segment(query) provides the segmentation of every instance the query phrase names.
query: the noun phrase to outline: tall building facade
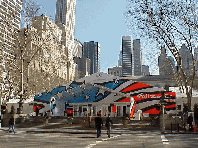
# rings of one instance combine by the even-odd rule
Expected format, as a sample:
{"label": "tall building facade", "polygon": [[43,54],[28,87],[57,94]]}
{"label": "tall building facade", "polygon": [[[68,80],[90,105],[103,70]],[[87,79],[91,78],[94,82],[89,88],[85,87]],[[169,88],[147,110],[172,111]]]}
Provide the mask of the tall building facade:
{"label": "tall building facade", "polygon": [[77,78],[79,79],[84,77],[90,75],[90,59],[89,59],[86,57],[81,57],[83,58],[77,57],[74,58],[75,63],[77,63],[78,71],[78,77]]}
{"label": "tall building facade", "polygon": [[[16,47],[15,56],[16,54],[15,64],[19,66],[20,70],[21,62],[21,49],[23,52],[23,60],[24,58],[23,67],[24,69],[28,69],[23,73],[23,83],[24,91],[24,97],[28,98],[32,98],[36,94],[49,90],[53,89],[55,87],[71,81],[75,80],[75,74],[68,74],[68,58],[67,53],[65,49],[65,46],[61,44],[61,38],[62,32],[56,24],[46,16],[42,15],[43,16],[37,16],[32,19],[32,26],[28,28],[22,28],[18,34],[20,41],[16,43]],[[16,78],[15,82],[20,83],[21,81],[20,73]],[[23,48],[19,48],[23,45],[25,46]],[[24,40],[25,37],[25,42]]]}
{"label": "tall building facade", "polygon": [[131,40],[131,36],[122,36],[122,75],[125,76],[131,76],[132,74],[132,53]]}
{"label": "tall building facade", "polygon": [[5,52],[8,54],[12,54],[14,49],[13,46],[14,46],[14,42],[16,38],[16,34],[20,27],[20,21],[22,5],[22,0],[0,0],[0,48]]}
{"label": "tall building facade", "polygon": [[181,64],[183,69],[186,74],[187,75],[192,74],[193,69],[192,56],[189,50],[185,45],[186,44],[182,44],[181,48],[180,48],[179,52],[181,55],[182,60],[181,61],[182,63]]}
{"label": "tall building facade", "polygon": [[142,65],[142,75],[150,75],[149,68],[149,66],[147,65]]}
{"label": "tall building facade", "polygon": [[56,3],[56,9],[55,22],[63,32],[62,33],[62,42],[65,46],[69,48],[73,48],[74,40],[74,34],[75,16],[75,10],[76,0],[57,0]]}
{"label": "tall building facade", "polygon": [[81,58],[82,56],[82,52],[83,46],[81,42],[75,39],[74,42],[73,56],[73,57],[77,57]]}
{"label": "tall building facade", "polygon": [[[68,59],[67,65],[68,67],[67,66],[68,73],[67,71],[68,76],[73,76],[71,75],[75,74],[76,69],[74,60],[73,59],[73,55],[78,53],[74,53],[74,51],[78,50],[78,44],[76,47],[77,42],[74,41],[74,34],[75,16],[75,10],[76,0],[57,0],[56,3],[56,7],[55,24],[62,30],[62,34],[61,41],[63,46],[64,44]],[[68,79],[70,79],[69,77]]]}
{"label": "tall building facade", "polygon": [[119,54],[118,61],[118,67],[121,66],[122,66],[122,49]]}
{"label": "tall building facade", "polygon": [[165,48],[161,48],[161,53],[158,59],[159,73],[159,75],[173,75],[173,70],[175,70],[175,65],[174,58],[169,56],[167,56]]}
{"label": "tall building facade", "polygon": [[143,75],[142,74],[142,54],[140,42],[140,39],[135,39],[137,40],[133,40],[133,44],[132,57],[132,75],[137,76]]}
{"label": "tall building facade", "polygon": [[84,42],[83,51],[83,57],[86,57],[90,59],[91,60],[90,67],[90,74],[96,73],[100,71],[100,44],[97,42],[91,41],[89,42]]}
{"label": "tall building facade", "polygon": [[[10,90],[5,88],[5,86],[10,86],[10,83],[8,83],[8,80],[10,80],[10,73],[11,75],[10,69],[11,65],[10,67],[8,64],[13,62],[14,58],[15,46],[15,41],[17,37],[17,33],[20,28],[20,21],[22,5],[22,0],[0,0],[0,73],[0,100],[1,98],[5,99],[9,97],[10,97],[11,92]],[[6,92],[7,90],[7,94]]]}
{"label": "tall building facade", "polygon": [[108,68],[108,74],[114,75],[115,76],[122,76],[122,66],[117,66],[119,67]]}

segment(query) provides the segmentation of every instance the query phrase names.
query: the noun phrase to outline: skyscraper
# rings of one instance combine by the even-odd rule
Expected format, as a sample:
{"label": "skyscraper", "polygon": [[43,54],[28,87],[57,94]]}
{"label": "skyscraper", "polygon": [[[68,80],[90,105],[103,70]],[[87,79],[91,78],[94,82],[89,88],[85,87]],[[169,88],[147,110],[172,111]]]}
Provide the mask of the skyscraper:
{"label": "skyscraper", "polygon": [[121,66],[122,66],[122,51],[121,49],[118,59],[118,67]]}
{"label": "skyscraper", "polygon": [[131,36],[122,36],[122,75],[125,76],[132,76],[132,55],[131,40]]}
{"label": "skyscraper", "polygon": [[188,76],[192,74],[193,66],[192,61],[192,57],[190,52],[185,45],[186,44],[182,44],[181,48],[180,48],[179,52],[181,55],[181,60],[182,58],[181,63],[182,67],[184,71]]}
{"label": "skyscraper", "polygon": [[133,45],[132,60],[132,75],[137,76],[142,75],[142,54],[140,42],[140,39],[135,39],[137,40],[133,40]]}
{"label": "skyscraper", "polygon": [[56,5],[56,9],[55,24],[57,24],[62,31],[62,41],[63,45],[64,45],[69,48],[73,48],[74,40],[74,34],[75,16],[75,8],[76,0],[57,0]]}
{"label": "skyscraper", "polygon": [[[75,16],[75,10],[76,0],[57,0],[56,3],[56,8],[55,23],[62,31],[62,40],[61,38],[62,45],[66,46],[65,47],[65,50],[67,55],[68,61],[66,64],[67,66],[67,70],[68,80],[72,80],[69,77],[75,74],[76,69],[76,65],[73,59],[73,53],[74,49],[76,50],[78,50],[79,49],[75,49],[79,47],[75,46],[74,39],[74,34]],[[76,52],[75,54],[77,54]]]}
{"label": "skyscraper", "polygon": [[77,63],[78,71],[78,79],[81,78],[85,77],[86,76],[90,75],[90,59],[86,57],[81,57],[83,58],[77,57],[74,58],[75,63]]}
{"label": "skyscraper", "polygon": [[[5,83],[7,80],[6,75],[9,75],[10,69],[14,69],[12,68],[14,67],[9,65],[15,65],[11,63],[14,57],[14,53],[16,49],[15,43],[19,41],[17,37],[20,26],[20,21],[22,4],[22,0],[0,0],[0,71],[1,69],[0,78],[0,87],[3,88],[1,87],[7,83]],[[2,81],[3,79],[4,83],[3,85]],[[4,76],[1,75],[5,74],[4,75]]]}
{"label": "skyscraper", "polygon": [[142,75],[150,75],[149,68],[149,66],[147,65],[142,65]]}
{"label": "skyscraper", "polygon": [[18,33],[15,31],[19,30],[20,26],[20,21],[22,4],[22,0],[0,0],[0,48],[2,48],[4,52],[11,54],[12,54],[14,49],[13,47],[15,43],[16,35],[14,34]]}
{"label": "skyscraper", "polygon": [[165,48],[161,48],[161,53],[158,59],[159,73],[161,75],[171,75],[173,74],[173,70],[175,70],[175,66],[173,57],[167,56]]}
{"label": "skyscraper", "polygon": [[90,67],[90,74],[96,73],[100,71],[100,44],[97,42],[91,41],[89,42],[84,42],[83,51],[83,57],[86,57],[90,59],[91,60]]}

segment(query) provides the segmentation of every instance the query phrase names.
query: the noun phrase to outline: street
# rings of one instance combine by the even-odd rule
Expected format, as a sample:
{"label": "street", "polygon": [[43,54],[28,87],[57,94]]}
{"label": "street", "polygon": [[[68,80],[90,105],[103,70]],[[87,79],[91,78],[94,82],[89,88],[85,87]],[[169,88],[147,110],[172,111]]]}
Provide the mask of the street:
{"label": "street", "polygon": [[[83,130],[79,133],[79,130],[71,129],[56,129],[56,131],[50,130],[49,129],[41,130],[37,128],[31,128],[27,129],[27,128],[16,129],[17,134],[9,133],[8,135],[6,127],[0,131],[0,147],[8,148],[13,147],[19,148],[20,147],[26,147],[30,148],[37,147],[51,148],[58,147],[93,148],[109,147],[119,147],[117,148],[124,147],[122,148],[129,147],[145,148],[156,147],[163,147],[167,148],[174,147],[180,148],[187,147],[198,147],[198,134],[162,134],[158,131],[131,131],[127,133],[127,129],[113,129],[112,132],[113,133],[109,139],[106,134],[106,130],[102,130],[102,134],[100,138],[96,138],[96,134],[94,134],[94,130],[90,131],[90,135],[86,130]],[[33,132],[26,132],[28,131],[35,131]],[[57,130],[60,132],[57,134]],[[122,134],[116,134],[120,132]]]}

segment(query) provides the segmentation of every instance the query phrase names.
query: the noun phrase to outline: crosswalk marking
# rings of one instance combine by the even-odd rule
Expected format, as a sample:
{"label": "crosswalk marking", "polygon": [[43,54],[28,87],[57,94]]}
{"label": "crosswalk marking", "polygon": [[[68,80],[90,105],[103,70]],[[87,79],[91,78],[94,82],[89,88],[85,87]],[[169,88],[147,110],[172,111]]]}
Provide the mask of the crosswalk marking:
{"label": "crosswalk marking", "polygon": [[90,144],[84,148],[91,148],[99,143],[103,142],[104,141],[106,141],[110,139],[119,137],[121,135],[115,135],[117,136],[113,136],[109,138],[102,139],[102,141],[94,141],[96,142],[91,144]]}
{"label": "crosswalk marking", "polygon": [[165,137],[164,135],[161,135],[161,137],[163,144],[169,144],[169,142]]}

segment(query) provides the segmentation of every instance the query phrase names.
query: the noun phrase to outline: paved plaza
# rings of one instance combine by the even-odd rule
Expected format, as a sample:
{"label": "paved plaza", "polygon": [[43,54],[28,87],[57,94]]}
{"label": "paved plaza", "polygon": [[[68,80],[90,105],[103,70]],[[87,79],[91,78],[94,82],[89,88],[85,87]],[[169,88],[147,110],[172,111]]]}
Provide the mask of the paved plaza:
{"label": "paved plaza", "polygon": [[129,147],[140,148],[162,147],[169,148],[174,147],[181,148],[194,147],[198,147],[198,134],[189,133],[183,134],[174,133],[172,134],[163,134],[158,130],[149,131],[141,130],[136,130],[132,131],[127,128],[116,128],[112,129],[112,133],[109,139],[106,134],[106,130],[102,130],[102,134],[100,138],[96,138],[96,130],[79,130],[77,125],[65,128],[49,129],[44,129],[40,127],[26,128],[16,128],[16,134],[11,133],[7,133],[8,128],[2,128],[0,131],[0,148],[7,148],[14,147],[18,148],[24,147],[33,148],[37,147],[48,148],[62,147],[89,148],[96,148],[107,147],[111,148],[114,147],[121,148],[119,147],[125,148]]}

